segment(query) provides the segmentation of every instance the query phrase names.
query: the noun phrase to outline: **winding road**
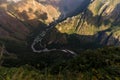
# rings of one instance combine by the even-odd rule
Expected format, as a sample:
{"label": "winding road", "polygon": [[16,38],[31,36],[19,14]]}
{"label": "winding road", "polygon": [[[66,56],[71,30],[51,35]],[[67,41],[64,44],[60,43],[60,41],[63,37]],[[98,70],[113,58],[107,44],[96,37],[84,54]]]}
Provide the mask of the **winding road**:
{"label": "winding road", "polygon": [[[63,14],[63,15],[60,15],[60,17],[57,20],[55,20],[47,26],[47,28],[41,32],[34,40],[33,43],[32,43],[31,48],[32,48],[33,52],[36,52],[36,53],[41,53],[41,52],[50,52],[50,51],[54,51],[57,50],[57,51],[61,51],[66,53],[69,53],[73,55],[77,55],[77,53],[74,52],[75,52],[67,49],[60,50],[60,49],[51,49],[50,50],[46,48],[46,46],[42,44],[42,41],[45,36],[47,34],[48,31],[52,30],[57,24],[63,21],[68,17]],[[83,4],[83,5],[81,5],[83,7],[83,5],[84,5],[85,8],[84,9],[86,9],[90,3],[91,4],[94,0],[88,0],[88,2],[85,5]],[[35,49],[35,45],[38,44],[40,45],[40,49],[39,50]],[[84,10],[81,9],[79,13],[82,13]],[[76,12],[75,12],[76,13]],[[69,17],[69,16],[68,16]]]}
{"label": "winding road", "polygon": [[[44,38],[48,31],[52,30],[56,25],[65,19],[62,15],[59,17],[60,18],[56,20],[48,25],[48,27],[39,34],[34,40],[31,46],[31,47],[33,51],[34,52],[38,53],[45,52],[56,51],[54,50],[61,51],[67,53],[69,53],[75,55],[77,54],[73,51],[66,49],[60,50],[62,49],[50,49],[50,50],[46,48],[47,47],[43,45],[42,42],[43,38]],[[41,45],[40,46],[40,50],[36,50],[34,46],[37,44]]]}

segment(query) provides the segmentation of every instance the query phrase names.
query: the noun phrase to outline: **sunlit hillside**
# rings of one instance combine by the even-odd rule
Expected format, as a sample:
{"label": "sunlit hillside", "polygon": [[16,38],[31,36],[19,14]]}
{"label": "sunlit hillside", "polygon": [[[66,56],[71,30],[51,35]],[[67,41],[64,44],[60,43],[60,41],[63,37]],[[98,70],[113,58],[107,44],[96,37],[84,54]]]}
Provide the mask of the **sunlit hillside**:
{"label": "sunlit hillside", "polygon": [[0,80],[120,80],[120,0],[0,0]]}

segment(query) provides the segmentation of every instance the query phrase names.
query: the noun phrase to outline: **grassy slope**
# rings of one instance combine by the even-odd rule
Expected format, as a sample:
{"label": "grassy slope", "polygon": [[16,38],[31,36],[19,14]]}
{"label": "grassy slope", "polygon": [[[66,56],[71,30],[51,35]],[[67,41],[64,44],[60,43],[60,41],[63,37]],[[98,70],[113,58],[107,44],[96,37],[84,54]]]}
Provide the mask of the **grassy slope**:
{"label": "grassy slope", "polygon": [[[113,28],[114,26],[114,29],[113,30],[119,27],[120,26],[120,25],[115,25],[113,24],[115,23],[114,18],[112,20],[112,16],[113,17],[117,17],[115,15],[117,15],[117,12],[116,14],[114,13],[115,11],[115,6],[116,8],[118,4],[119,6],[120,1],[118,0],[113,0],[115,1],[109,0],[105,1],[97,0],[96,0],[91,4],[89,5],[88,10],[84,13],[83,17],[82,14],[80,14],[69,19],[68,19],[55,27],[61,32],[64,33],[70,33],[68,34],[76,33],[80,35],[93,35],[97,33],[98,31],[102,31],[108,29],[112,27]],[[110,1],[110,2],[106,10],[102,13],[103,10],[104,9],[102,9],[106,1],[107,4],[108,1]],[[77,31],[75,29],[77,25],[76,25],[80,20],[80,23],[79,23]],[[102,14],[100,15],[101,12]],[[82,15],[82,19],[81,17]],[[117,27],[115,26],[119,26]],[[80,27],[82,28],[79,28]]]}

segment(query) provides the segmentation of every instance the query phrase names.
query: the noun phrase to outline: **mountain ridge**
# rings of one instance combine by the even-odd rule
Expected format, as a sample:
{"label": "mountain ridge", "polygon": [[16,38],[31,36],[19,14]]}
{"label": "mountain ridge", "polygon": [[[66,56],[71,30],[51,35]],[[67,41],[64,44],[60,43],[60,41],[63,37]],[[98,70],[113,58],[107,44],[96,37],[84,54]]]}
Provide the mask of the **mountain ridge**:
{"label": "mountain ridge", "polygon": [[[68,34],[76,34],[82,36],[80,37],[77,36],[78,40],[83,41],[83,40],[87,42],[87,43],[96,42],[102,45],[119,45],[119,24],[120,20],[119,15],[119,7],[120,9],[119,2],[120,4],[119,0],[111,1],[109,3],[109,0],[104,2],[100,0],[94,0],[91,4],[91,1],[90,0],[86,0],[88,1],[87,6],[85,5],[79,4],[79,7],[77,4],[76,11],[74,8],[69,11],[70,8],[69,8],[73,2],[72,2],[68,0],[68,3],[61,4],[65,1],[63,0],[47,0],[49,1],[46,0],[42,2],[41,1],[33,0],[34,1],[28,0],[24,1],[22,0],[17,3],[8,3],[2,0],[0,3],[1,3],[0,10],[3,15],[2,15],[0,19],[2,20],[4,18],[3,23],[2,21],[0,22],[1,26],[0,28],[1,32],[0,31],[1,39],[5,38],[26,41],[27,38],[32,35],[34,31],[35,33],[42,28],[43,25],[46,26],[53,21],[58,18],[59,18],[59,16],[63,14],[67,14],[66,21],[65,20],[58,24],[54,30],[49,33],[54,35],[48,35],[50,40],[49,43],[52,44],[56,43],[60,41],[60,44],[63,44],[69,42],[68,36],[65,35]],[[63,13],[65,7],[68,7],[68,12],[64,12]],[[81,1],[75,2],[74,1],[75,4],[79,2],[85,2],[82,0]],[[59,34],[60,39],[58,38],[54,38]],[[83,12],[81,13],[79,13],[80,9],[84,11]],[[86,6],[86,9],[84,10],[85,6]],[[69,15],[71,16],[68,15],[67,13],[71,14]],[[78,13],[73,13],[76,12]],[[34,35],[35,36],[38,34]],[[10,24],[9,22],[10,20]],[[19,25],[19,29],[18,27]]]}

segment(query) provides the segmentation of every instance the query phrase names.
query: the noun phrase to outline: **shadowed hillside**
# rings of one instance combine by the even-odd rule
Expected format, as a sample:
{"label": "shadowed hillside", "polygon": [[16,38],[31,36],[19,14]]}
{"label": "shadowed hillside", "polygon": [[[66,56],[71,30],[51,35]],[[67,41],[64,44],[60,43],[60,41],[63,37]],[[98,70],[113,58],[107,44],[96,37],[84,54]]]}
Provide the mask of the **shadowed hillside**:
{"label": "shadowed hillside", "polygon": [[[120,1],[118,0],[75,0],[19,0],[21,1],[13,0],[0,0],[0,80],[120,80],[120,30]],[[33,42],[35,42],[34,48],[41,52],[35,52],[32,47]]]}

